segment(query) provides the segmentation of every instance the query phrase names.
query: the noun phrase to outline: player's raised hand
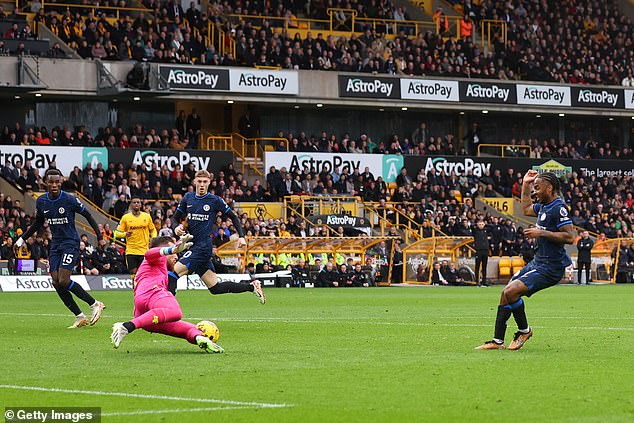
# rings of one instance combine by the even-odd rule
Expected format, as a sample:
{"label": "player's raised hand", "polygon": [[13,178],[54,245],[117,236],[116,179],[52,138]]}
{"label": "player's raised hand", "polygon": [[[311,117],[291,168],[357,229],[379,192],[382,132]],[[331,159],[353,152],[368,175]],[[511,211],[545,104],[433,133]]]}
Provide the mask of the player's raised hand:
{"label": "player's raised hand", "polygon": [[179,224],[175,229],[174,231],[177,236],[182,236],[186,234],[186,232],[184,226],[181,224]]}
{"label": "player's raised hand", "polygon": [[534,182],[535,180],[539,175],[539,173],[535,170],[531,169],[529,170],[528,170],[524,176],[523,181],[524,184],[529,184]]}
{"label": "player's raised hand", "polygon": [[189,249],[193,246],[193,242],[189,242],[193,239],[193,235],[189,234],[186,234],[180,237],[180,238],[174,246],[172,251],[175,255]]}
{"label": "player's raised hand", "polygon": [[524,235],[529,238],[533,238],[537,239],[543,235],[543,231],[542,230],[535,227],[532,227],[524,229]]}
{"label": "player's raised hand", "polygon": [[240,237],[237,242],[237,248],[242,248],[246,247],[247,244],[246,241],[244,237]]}

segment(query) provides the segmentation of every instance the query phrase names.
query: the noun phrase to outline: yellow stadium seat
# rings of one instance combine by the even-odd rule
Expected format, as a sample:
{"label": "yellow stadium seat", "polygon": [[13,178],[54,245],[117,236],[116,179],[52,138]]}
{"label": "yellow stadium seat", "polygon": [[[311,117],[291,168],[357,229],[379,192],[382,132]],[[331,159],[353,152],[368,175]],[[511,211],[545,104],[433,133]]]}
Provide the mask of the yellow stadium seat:
{"label": "yellow stadium seat", "polygon": [[265,145],[265,146],[264,150],[267,151],[274,151],[274,150],[273,146],[269,145]]}
{"label": "yellow stadium seat", "polygon": [[507,258],[501,258],[498,263],[499,269],[499,277],[510,276],[511,274],[511,260]]}
{"label": "yellow stadium seat", "polygon": [[525,266],[525,262],[524,262],[523,258],[519,257],[513,257],[512,260],[512,270],[514,275],[518,271]]}
{"label": "yellow stadium seat", "polygon": [[450,194],[458,201],[458,203],[462,204],[463,200],[461,192],[457,190],[453,190]]}

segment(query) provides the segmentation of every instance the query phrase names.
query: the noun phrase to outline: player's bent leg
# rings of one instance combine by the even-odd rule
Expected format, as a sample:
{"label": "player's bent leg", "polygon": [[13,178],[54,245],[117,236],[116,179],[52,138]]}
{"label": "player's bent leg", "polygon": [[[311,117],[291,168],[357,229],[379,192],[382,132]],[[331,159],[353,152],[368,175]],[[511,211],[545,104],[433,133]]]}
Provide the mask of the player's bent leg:
{"label": "player's bent leg", "polygon": [[206,352],[211,353],[223,353],[224,349],[206,337],[202,335],[199,329],[191,323],[180,320],[174,322],[164,323],[145,328],[147,331],[164,334],[170,336],[185,339],[190,343],[198,346]]}
{"label": "player's bent leg", "polygon": [[163,323],[178,321],[182,318],[182,313],[179,304],[173,296],[165,296],[148,303],[149,310],[131,320],[130,322],[135,327],[131,330],[142,328],[147,330],[156,325]]}
{"label": "player's bent leg", "polygon": [[211,294],[217,295],[229,293],[235,293],[252,292],[258,299],[261,304],[265,304],[266,301],[264,293],[261,287],[261,283],[256,280],[252,281],[250,284],[234,282],[218,282],[216,273],[211,270],[208,270],[202,274],[201,279],[208,288]]}
{"label": "player's bent leg", "polygon": [[75,301],[67,287],[62,286],[59,282],[59,274],[57,270],[56,270],[51,273],[52,282],[55,289],[58,295],[66,307],[75,315],[75,319],[72,324],[68,328],[70,329],[79,328],[86,325],[88,322],[88,320]]}
{"label": "player's bent leg", "polygon": [[514,280],[506,286],[503,294],[506,303],[505,308],[510,309],[518,326],[518,330],[514,335],[514,339],[510,344],[508,350],[519,350],[532,335],[532,330],[529,328],[525,312],[525,305],[522,297],[530,292],[529,288],[522,280]]}
{"label": "player's bent leg", "polygon": [[[521,303],[522,306],[521,311],[523,314],[523,302],[520,297],[530,292],[528,288],[521,280],[515,279],[506,285],[501,295],[500,302],[496,315],[494,337],[490,340],[475,348],[484,350],[495,349],[505,349],[504,340],[507,326],[507,322],[511,315],[516,313],[514,309],[519,309]],[[517,322],[518,317],[515,318]]]}
{"label": "player's bent leg", "polygon": [[88,323],[92,326],[100,319],[102,312],[105,307],[103,303],[94,299],[81,285],[71,280],[71,269],[68,269],[62,266],[58,271],[60,283],[64,285],[67,284],[68,290],[90,306],[91,310],[91,315]]}

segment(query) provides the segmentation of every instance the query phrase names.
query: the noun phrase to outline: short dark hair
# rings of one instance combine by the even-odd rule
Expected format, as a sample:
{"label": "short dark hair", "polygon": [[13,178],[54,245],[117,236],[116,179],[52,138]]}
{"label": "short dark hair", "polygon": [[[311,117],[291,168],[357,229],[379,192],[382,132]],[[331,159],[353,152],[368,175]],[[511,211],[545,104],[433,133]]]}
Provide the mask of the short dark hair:
{"label": "short dark hair", "polygon": [[171,242],[175,242],[174,238],[170,236],[158,236],[160,237],[155,237],[150,240],[150,248],[154,248],[156,247],[163,246],[170,243]]}
{"label": "short dark hair", "polygon": [[58,169],[54,168],[49,168],[45,173],[44,177],[45,181],[50,176],[57,176],[62,177],[62,174]]}
{"label": "short dark hair", "polygon": [[541,174],[537,177],[545,181],[552,186],[554,195],[558,195],[560,192],[561,186],[561,182],[559,178],[555,173],[551,172],[545,172]]}

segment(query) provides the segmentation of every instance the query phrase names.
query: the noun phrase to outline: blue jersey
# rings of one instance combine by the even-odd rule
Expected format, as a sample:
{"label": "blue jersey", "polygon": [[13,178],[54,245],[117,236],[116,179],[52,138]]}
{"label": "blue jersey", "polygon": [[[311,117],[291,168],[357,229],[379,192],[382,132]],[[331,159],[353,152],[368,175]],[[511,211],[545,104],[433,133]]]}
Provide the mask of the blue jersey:
{"label": "blue jersey", "polygon": [[193,244],[191,250],[203,250],[211,256],[212,244],[212,228],[215,223],[218,212],[225,214],[230,211],[229,207],[221,197],[208,193],[201,197],[192,192],[189,192],[184,195],[178,208],[181,212],[187,216],[188,231],[193,237]]}
{"label": "blue jersey", "polygon": [[[548,204],[534,203],[533,208],[537,216],[536,228],[553,232],[558,232],[560,227],[572,223],[567,207],[561,198],[557,198]],[[534,260],[536,265],[543,264],[565,268],[571,265],[572,261],[565,251],[564,244],[557,243],[544,237],[537,238],[537,243]]]}
{"label": "blue jersey", "polygon": [[52,201],[47,193],[37,198],[36,203],[37,214],[42,216],[47,222],[51,231],[52,237],[50,249],[54,251],[60,248],[78,248],[79,242],[79,237],[75,227],[75,214],[83,212],[85,209],[84,205],[74,196],[63,191],[61,191],[59,196]]}

